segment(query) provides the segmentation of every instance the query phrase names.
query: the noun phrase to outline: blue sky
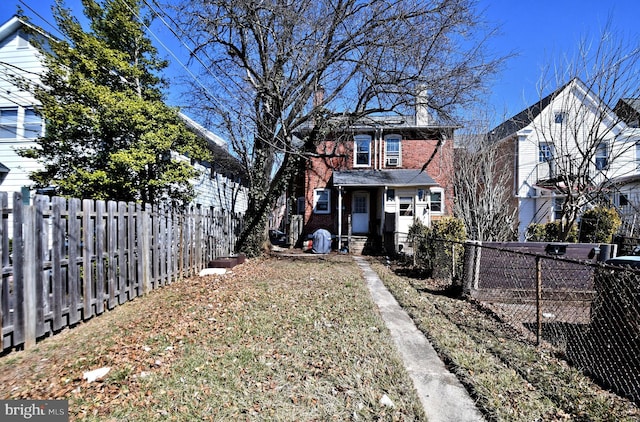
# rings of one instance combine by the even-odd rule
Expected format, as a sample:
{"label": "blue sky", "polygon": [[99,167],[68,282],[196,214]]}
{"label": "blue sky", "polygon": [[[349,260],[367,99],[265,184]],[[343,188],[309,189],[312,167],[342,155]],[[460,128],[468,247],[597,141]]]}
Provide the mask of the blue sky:
{"label": "blue sky", "polygon": [[[536,85],[541,75],[541,69],[562,54],[574,54],[580,39],[586,36],[597,37],[610,16],[613,29],[621,31],[640,42],[640,2],[636,0],[540,0],[533,1],[510,0],[479,0],[479,6],[488,22],[501,26],[501,33],[490,42],[490,49],[497,54],[515,53],[495,80],[487,97],[488,109],[499,119],[511,116],[537,100],[539,96]],[[53,23],[50,10],[53,0],[24,1],[49,22]],[[12,16],[20,2],[16,0],[2,0],[0,4],[0,22],[4,22]],[[159,27],[155,32],[171,49],[178,49],[180,45],[171,36],[168,30]],[[176,60],[152,37],[161,54],[173,63],[171,69],[184,76],[186,72],[178,65]],[[26,13],[47,30],[51,30],[50,26],[33,15],[27,7],[22,6]],[[81,14],[80,0],[66,0],[66,4]],[[173,105],[181,105],[179,96],[173,94],[168,100]],[[184,52],[177,57],[186,57]]]}

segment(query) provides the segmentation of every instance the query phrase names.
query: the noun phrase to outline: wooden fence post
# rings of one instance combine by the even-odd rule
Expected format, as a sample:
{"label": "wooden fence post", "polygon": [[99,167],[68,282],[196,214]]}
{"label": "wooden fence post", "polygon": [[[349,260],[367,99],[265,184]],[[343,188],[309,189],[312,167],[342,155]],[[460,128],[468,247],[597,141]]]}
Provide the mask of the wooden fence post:
{"label": "wooden fence post", "polygon": [[138,217],[140,222],[138,226],[139,233],[138,234],[140,242],[139,245],[139,254],[140,264],[142,268],[142,288],[143,294],[148,294],[151,290],[150,252],[150,209],[149,205],[145,205],[145,208],[139,207],[138,210]]}
{"label": "wooden fence post", "polygon": [[35,218],[35,210],[34,205],[23,204],[23,249],[24,253],[23,268],[23,302],[24,328],[24,346],[25,350],[29,349],[35,346],[36,342],[36,307],[36,270],[35,266],[36,256],[36,232],[35,227],[36,223]]}

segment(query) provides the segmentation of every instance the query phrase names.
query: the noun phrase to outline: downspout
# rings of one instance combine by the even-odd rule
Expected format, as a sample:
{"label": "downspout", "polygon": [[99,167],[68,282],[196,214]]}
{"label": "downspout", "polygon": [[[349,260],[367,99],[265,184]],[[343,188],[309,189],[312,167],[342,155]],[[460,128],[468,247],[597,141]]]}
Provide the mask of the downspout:
{"label": "downspout", "polygon": [[342,233],[342,193],[343,191],[341,186],[338,186],[338,246],[337,244],[339,252],[342,248],[342,239],[341,241]]}
{"label": "downspout", "polygon": [[378,129],[379,133],[379,139],[380,147],[379,149],[380,151],[378,159],[379,165],[379,169],[383,169],[384,165],[384,158],[383,139],[383,129]]}
{"label": "downspout", "polygon": [[379,236],[383,237],[384,230],[383,230],[385,222],[385,208],[387,191],[387,187],[385,184],[384,188],[383,193],[381,200],[380,217],[381,224],[380,222],[379,232]]}

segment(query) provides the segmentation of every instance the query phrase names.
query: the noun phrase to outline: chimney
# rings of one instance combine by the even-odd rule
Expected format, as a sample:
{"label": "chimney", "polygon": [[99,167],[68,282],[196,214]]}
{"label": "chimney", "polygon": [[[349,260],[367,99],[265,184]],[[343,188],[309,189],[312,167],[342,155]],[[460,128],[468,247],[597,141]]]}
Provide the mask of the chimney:
{"label": "chimney", "polygon": [[432,123],[432,119],[429,110],[429,91],[425,84],[418,88],[416,95],[415,116],[416,126],[428,126]]}

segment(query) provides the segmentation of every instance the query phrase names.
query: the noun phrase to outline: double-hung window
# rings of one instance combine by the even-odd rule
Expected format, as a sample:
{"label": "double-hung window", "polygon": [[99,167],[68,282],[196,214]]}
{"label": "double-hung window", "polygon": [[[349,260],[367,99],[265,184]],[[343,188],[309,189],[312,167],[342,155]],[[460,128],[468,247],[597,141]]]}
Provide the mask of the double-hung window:
{"label": "double-hung window", "polygon": [[554,163],[555,148],[552,143],[544,142],[539,143],[539,163],[546,163],[548,166],[548,178],[555,176],[555,161]]}
{"label": "double-hung window", "polygon": [[555,197],[553,200],[553,206],[554,220],[557,221],[561,221],[563,216],[563,208],[565,200],[563,197]]}
{"label": "double-hung window", "polygon": [[430,209],[432,213],[442,213],[444,209],[443,200],[443,192],[440,190],[432,190],[430,193]]}
{"label": "double-hung window", "polygon": [[43,123],[42,119],[36,112],[33,108],[26,108],[24,118],[24,138],[38,138],[42,133],[42,129]]}
{"label": "double-hung window", "polygon": [[314,189],[314,207],[313,209],[315,214],[330,214],[330,201],[331,197],[329,189]]}
{"label": "double-hung window", "polygon": [[387,167],[395,167],[401,165],[401,140],[400,136],[396,135],[390,135],[385,138],[385,158]]}
{"label": "double-hung window", "polygon": [[597,145],[595,157],[595,164],[597,170],[605,170],[608,165],[608,148],[606,143],[602,142]]}
{"label": "double-hung window", "polygon": [[371,160],[371,137],[367,135],[357,135],[354,139],[354,167],[366,167],[370,166]]}
{"label": "double-hung window", "polygon": [[10,138],[15,139],[17,136],[18,108],[16,107],[10,107],[8,108],[0,108],[0,139],[6,139]]}

